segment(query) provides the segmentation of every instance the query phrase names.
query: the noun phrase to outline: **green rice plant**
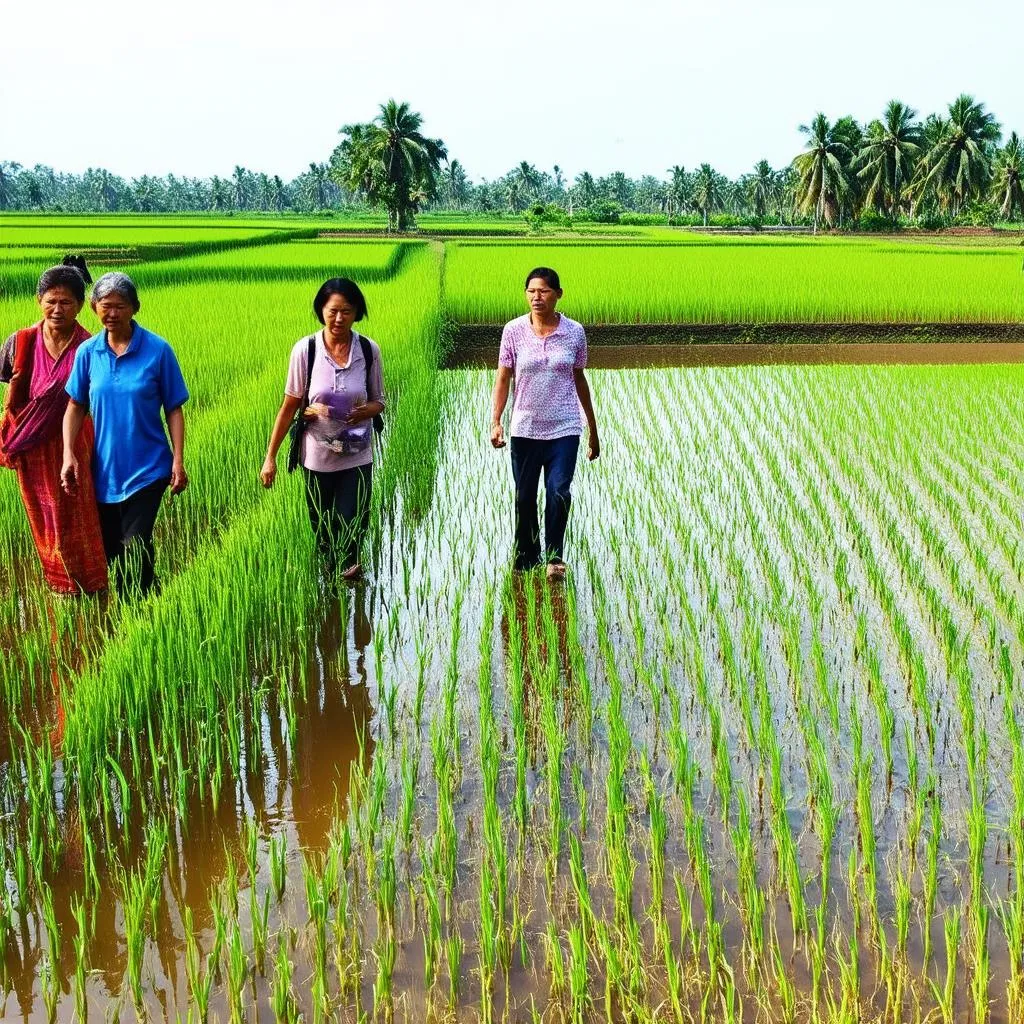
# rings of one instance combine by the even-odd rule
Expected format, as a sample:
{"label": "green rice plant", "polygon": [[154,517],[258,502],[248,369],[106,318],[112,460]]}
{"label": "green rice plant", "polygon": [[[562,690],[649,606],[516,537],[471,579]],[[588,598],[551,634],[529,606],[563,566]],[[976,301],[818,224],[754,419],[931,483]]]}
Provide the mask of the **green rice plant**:
{"label": "green rice plant", "polygon": [[207,1024],[210,998],[212,989],[214,969],[212,961],[208,958],[205,973],[203,972],[200,961],[200,953],[191,908],[186,906],[183,919],[185,934],[185,965],[190,995],[200,1024]]}
{"label": "green rice plant", "polygon": [[461,962],[464,949],[464,945],[461,937],[458,933],[454,933],[445,938],[444,945],[448,971],[449,987],[449,996],[448,1003],[451,1010],[457,1006],[461,985]]}
{"label": "green rice plant", "polygon": [[953,1024],[955,1003],[957,965],[959,953],[961,916],[958,908],[950,907],[944,917],[944,925],[946,960],[945,980],[942,989],[929,977],[929,983],[939,1007],[944,1024]]}
{"label": "green rice plant", "polygon": [[249,974],[249,967],[242,941],[240,929],[237,920],[233,926],[228,944],[228,967],[227,971],[228,985],[228,999],[232,1020],[244,1020],[243,997],[244,988]]}
{"label": "green rice plant", "polygon": [[262,902],[258,899],[256,886],[252,885],[250,889],[250,902],[249,913],[252,929],[253,957],[255,969],[260,975],[264,975],[269,933],[270,889],[264,890]]}
{"label": "green rice plant", "polygon": [[568,979],[569,983],[570,1017],[573,1024],[584,1024],[588,1008],[591,1004],[588,986],[588,951],[583,929],[577,925],[568,931],[569,952]]}
{"label": "green rice plant", "polygon": [[74,987],[75,1011],[78,1020],[85,1024],[88,1018],[87,992],[88,964],[88,947],[90,935],[85,902],[73,896],[71,909],[77,928],[74,940],[75,962]]}
{"label": "green rice plant", "polygon": [[284,895],[287,879],[287,839],[283,832],[271,838],[269,844],[269,860],[271,880],[276,901],[280,903]]}
{"label": "green rice plant", "polygon": [[292,984],[293,966],[290,955],[291,942],[283,930],[278,936],[278,950],[275,962],[275,974],[272,984],[270,1001],[275,1020],[283,1024],[293,1024],[300,1018]]}
{"label": "green rice plant", "polygon": [[381,933],[373,949],[374,957],[377,963],[377,973],[373,987],[373,1006],[375,1018],[389,1021],[393,1018],[394,1008],[392,981],[397,952],[397,942],[392,931],[389,930]]}

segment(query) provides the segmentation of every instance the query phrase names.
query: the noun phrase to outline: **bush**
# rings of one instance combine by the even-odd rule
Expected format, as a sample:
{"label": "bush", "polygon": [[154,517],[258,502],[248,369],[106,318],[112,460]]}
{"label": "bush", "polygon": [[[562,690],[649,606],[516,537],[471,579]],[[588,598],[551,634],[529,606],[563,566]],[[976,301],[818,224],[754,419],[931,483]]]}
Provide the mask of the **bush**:
{"label": "bush", "polygon": [[565,227],[572,223],[565,210],[554,203],[545,204],[541,203],[536,203],[528,209],[524,215],[528,227],[535,230],[548,225],[560,226]]}
{"label": "bush", "polygon": [[619,215],[618,223],[622,225],[631,226],[665,226],[669,223],[667,216],[663,214],[651,213],[625,212]]}
{"label": "bush", "polygon": [[928,210],[920,214],[916,219],[916,225],[923,230],[930,231],[937,231],[942,230],[950,225],[950,220],[948,217],[936,210]]}
{"label": "bush", "polygon": [[601,200],[594,204],[578,218],[581,220],[605,224],[618,224],[621,216],[625,211],[621,204],[612,200]]}
{"label": "bush", "polygon": [[954,225],[962,226],[993,227],[999,219],[999,211],[994,203],[975,200],[968,204],[956,217],[953,221]]}
{"label": "bush", "polygon": [[879,211],[869,209],[862,212],[857,223],[857,229],[868,232],[888,232],[899,229],[900,225]]}

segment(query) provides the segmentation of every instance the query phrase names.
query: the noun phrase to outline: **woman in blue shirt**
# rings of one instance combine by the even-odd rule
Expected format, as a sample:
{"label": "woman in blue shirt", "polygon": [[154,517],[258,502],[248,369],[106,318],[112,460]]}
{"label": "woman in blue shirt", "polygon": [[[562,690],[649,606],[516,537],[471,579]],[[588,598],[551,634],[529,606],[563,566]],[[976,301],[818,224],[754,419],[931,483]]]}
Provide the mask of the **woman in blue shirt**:
{"label": "woman in blue shirt", "polygon": [[[104,546],[114,585],[124,594],[129,584],[145,595],[154,584],[153,529],[162,497],[169,485],[172,495],[182,492],[189,484],[184,465],[184,420],[182,408],[189,396],[176,358],[168,342],[137,324],[135,317],[141,306],[132,279],[121,273],[108,273],[95,282],[90,301],[104,329],[79,347],[66,389],[70,398],[63,426],[64,452],[61,483],[71,493],[77,488],[80,467],[73,448],[86,414],[91,413],[96,433],[93,471]],[[171,444],[165,432],[161,412],[166,419]]]}

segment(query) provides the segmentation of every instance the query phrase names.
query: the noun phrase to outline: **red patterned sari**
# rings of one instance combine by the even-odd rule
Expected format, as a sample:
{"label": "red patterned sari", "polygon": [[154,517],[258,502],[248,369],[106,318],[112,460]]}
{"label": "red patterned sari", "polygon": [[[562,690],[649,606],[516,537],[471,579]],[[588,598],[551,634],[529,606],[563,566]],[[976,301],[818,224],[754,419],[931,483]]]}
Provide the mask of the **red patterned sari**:
{"label": "red patterned sari", "polygon": [[13,374],[0,421],[0,464],[14,468],[47,585],[56,592],[68,594],[95,592],[107,588],[107,569],[90,466],[94,435],[91,420],[86,421],[75,445],[81,468],[77,492],[70,496],[61,488],[60,473],[63,459],[62,422],[68,399],[64,391],[78,346],[90,336],[79,324],[66,351],[55,361],[45,348],[41,323],[16,333]]}

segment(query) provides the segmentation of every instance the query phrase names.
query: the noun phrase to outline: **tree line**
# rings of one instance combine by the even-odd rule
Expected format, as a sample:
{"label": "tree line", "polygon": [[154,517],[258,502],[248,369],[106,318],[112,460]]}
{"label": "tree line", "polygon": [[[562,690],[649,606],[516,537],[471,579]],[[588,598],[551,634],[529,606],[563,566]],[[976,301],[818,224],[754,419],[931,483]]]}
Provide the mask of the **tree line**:
{"label": "tree line", "polygon": [[885,230],[905,225],[935,228],[951,225],[1024,221],[1024,147],[1015,131],[1003,141],[1002,126],[984,104],[963,93],[943,113],[924,116],[897,99],[890,102],[880,117],[863,124],[850,115],[833,120],[821,112],[800,129],[807,143],[787,167],[777,168],[760,159],[749,172],[731,180],[706,162],[693,169],[673,165],[664,175],[632,178],[621,171],[598,177],[584,170],[570,182],[557,164],[549,173],[524,160],[497,179],[473,182],[461,161],[450,157],[444,142],[423,133],[423,118],[406,103],[386,102],[371,122],[344,125],[341,141],[327,161],[314,164],[291,182],[236,166],[230,178],[143,177],[127,180],[100,168],[77,175],[0,161],[0,209],[75,212],[271,212],[387,211],[389,230],[408,230],[421,210],[521,217],[534,224],[573,222],[715,224],[806,224],[815,227],[856,227]]}

